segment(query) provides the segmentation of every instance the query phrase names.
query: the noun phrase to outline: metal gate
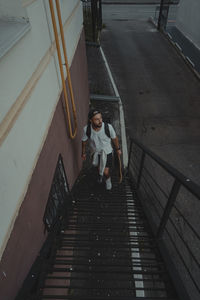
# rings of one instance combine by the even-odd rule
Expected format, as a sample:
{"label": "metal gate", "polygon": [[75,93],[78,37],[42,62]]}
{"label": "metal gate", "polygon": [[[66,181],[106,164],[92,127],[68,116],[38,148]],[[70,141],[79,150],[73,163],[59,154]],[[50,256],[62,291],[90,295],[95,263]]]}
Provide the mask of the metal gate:
{"label": "metal gate", "polygon": [[101,31],[102,27],[102,5],[101,0],[82,0],[83,4],[83,9],[84,27],[85,31],[86,41],[93,42],[97,42],[99,38],[99,32]]}

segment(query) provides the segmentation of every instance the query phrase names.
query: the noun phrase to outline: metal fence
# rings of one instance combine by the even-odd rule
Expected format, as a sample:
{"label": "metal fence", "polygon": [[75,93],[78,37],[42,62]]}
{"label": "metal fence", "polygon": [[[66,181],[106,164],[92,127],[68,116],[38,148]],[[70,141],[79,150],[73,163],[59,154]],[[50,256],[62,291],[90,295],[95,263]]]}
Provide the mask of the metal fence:
{"label": "metal fence", "polygon": [[86,40],[90,42],[97,42],[99,38],[99,32],[101,31],[102,27],[102,5],[101,0],[82,0],[83,6],[84,30],[85,29]]}
{"label": "metal fence", "polygon": [[164,257],[181,299],[189,299],[196,300],[200,299],[200,224],[199,220],[200,202],[200,187],[173,168],[148,149],[142,145],[135,139],[131,139],[129,158],[129,172],[136,188],[137,194],[143,205],[145,211]]}
{"label": "metal fence", "polygon": [[59,222],[60,218],[64,215],[66,215],[66,210],[70,205],[69,189],[66,176],[62,159],[61,155],[60,154],[57,164],[53,180],[50,191],[48,200],[43,219],[45,226],[46,230],[48,231],[52,231],[56,223]]}
{"label": "metal fence", "polygon": [[43,219],[46,231],[48,231],[48,234],[41,250],[31,268],[15,300],[33,300],[40,299],[41,288],[44,283],[46,274],[51,271],[56,252],[60,241],[61,231],[65,226],[68,221],[68,216],[71,211],[73,198],[70,192],[61,155],[59,156],[55,171],[48,200]]}

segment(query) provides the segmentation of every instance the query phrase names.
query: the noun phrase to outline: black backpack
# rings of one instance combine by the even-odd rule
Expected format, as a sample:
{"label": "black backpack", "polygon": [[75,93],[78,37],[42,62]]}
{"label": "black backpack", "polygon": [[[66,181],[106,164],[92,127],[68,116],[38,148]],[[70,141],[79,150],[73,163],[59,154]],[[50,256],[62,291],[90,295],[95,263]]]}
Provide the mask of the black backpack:
{"label": "black backpack", "polygon": [[[108,123],[104,122],[105,135],[106,134],[110,139],[110,132]],[[87,134],[88,139],[90,139],[91,133],[91,124],[88,124],[87,127],[86,132],[86,136]]]}

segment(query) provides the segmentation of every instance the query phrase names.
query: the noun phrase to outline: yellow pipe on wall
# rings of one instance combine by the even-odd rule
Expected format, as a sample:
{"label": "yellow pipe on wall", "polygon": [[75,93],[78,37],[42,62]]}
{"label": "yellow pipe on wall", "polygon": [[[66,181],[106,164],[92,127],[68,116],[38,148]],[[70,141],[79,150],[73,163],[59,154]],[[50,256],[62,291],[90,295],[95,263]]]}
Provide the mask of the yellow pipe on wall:
{"label": "yellow pipe on wall", "polygon": [[49,0],[49,3],[52,21],[54,31],[55,39],[57,50],[59,64],[62,83],[65,101],[66,106],[66,110],[69,128],[69,134],[71,139],[74,139],[77,133],[77,120],[76,109],[75,105],[73,92],[70,73],[69,68],[67,56],[65,42],[63,27],[61,18],[61,14],[60,9],[59,0],[56,0],[56,5],[59,24],[61,36],[63,50],[65,61],[65,65],[67,73],[67,79],[69,87],[71,101],[74,120],[74,132],[72,132],[72,127],[71,118],[70,114],[68,97],[67,92],[64,75],[63,68],[61,53],[59,41],[57,28],[55,15],[54,10],[53,1]]}

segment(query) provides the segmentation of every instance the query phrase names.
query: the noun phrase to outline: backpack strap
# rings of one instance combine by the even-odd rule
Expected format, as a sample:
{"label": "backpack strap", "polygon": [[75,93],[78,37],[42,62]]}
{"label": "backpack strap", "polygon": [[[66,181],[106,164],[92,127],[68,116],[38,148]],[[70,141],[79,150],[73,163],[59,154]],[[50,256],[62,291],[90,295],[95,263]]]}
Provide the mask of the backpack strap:
{"label": "backpack strap", "polygon": [[105,134],[110,138],[111,137],[110,134],[109,126],[107,122],[104,122],[104,124]]}
{"label": "backpack strap", "polygon": [[[110,138],[111,137],[110,134],[109,126],[107,122],[104,122],[104,126],[105,134],[108,135],[106,136]],[[87,127],[86,132],[86,136],[87,134],[88,139],[90,139],[91,133],[91,124],[88,124]]]}
{"label": "backpack strap", "polygon": [[90,123],[87,125],[86,134],[88,138],[89,139],[90,139],[91,133],[91,124]]}

